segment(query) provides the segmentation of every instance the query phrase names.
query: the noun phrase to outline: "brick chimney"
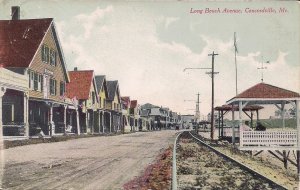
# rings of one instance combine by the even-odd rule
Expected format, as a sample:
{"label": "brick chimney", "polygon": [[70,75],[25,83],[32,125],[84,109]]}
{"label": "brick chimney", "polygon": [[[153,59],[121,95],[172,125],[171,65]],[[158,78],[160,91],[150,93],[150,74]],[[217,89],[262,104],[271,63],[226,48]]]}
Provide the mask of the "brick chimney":
{"label": "brick chimney", "polygon": [[12,20],[20,20],[20,7],[18,6],[12,6],[11,8],[11,12]]}

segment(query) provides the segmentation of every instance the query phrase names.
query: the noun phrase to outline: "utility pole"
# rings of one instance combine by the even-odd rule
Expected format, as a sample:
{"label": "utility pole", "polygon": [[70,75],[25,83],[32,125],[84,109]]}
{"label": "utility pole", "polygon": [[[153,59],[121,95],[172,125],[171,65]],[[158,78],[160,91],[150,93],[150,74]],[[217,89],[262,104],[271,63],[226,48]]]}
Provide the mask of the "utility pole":
{"label": "utility pole", "polygon": [[212,103],[211,112],[211,138],[213,141],[214,137],[214,75],[217,74],[218,74],[218,72],[214,72],[214,59],[216,55],[217,55],[219,54],[215,54],[213,50],[213,53],[212,54],[208,54],[208,56],[212,56],[212,71],[207,73],[207,74],[211,74],[212,82],[212,100],[211,105]]}
{"label": "utility pole", "polygon": [[236,81],[236,96],[238,94],[237,85],[237,61],[236,56],[238,52],[236,40],[236,32],[234,32],[234,41],[235,55],[235,71],[236,77],[235,75]]}
{"label": "utility pole", "polygon": [[220,73],[218,72],[214,72],[214,57],[219,54],[215,54],[214,52],[214,50],[212,54],[208,54],[208,56],[212,56],[212,67],[210,68],[186,68],[182,71],[185,72],[186,70],[193,69],[211,69],[211,72],[207,72],[205,73],[211,75],[212,79],[212,100],[211,117],[211,138],[213,141],[214,133],[214,75]]}
{"label": "utility pole", "polygon": [[199,102],[200,104],[199,97],[200,96],[199,91],[197,95],[196,93],[197,97],[196,106],[196,114],[195,112],[196,120],[197,123],[198,118],[200,122],[200,113]]}

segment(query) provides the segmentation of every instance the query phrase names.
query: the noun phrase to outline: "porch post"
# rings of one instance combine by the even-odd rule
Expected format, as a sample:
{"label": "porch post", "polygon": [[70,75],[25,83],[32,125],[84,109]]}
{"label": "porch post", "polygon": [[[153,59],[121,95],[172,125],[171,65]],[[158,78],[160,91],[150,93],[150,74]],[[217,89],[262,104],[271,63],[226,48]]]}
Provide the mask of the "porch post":
{"label": "porch post", "polygon": [[24,111],[23,112],[24,123],[25,135],[27,137],[29,137],[29,129],[28,114],[29,114],[28,111],[28,93],[26,92],[24,92],[24,97],[23,102],[24,100],[23,105],[24,103],[23,107]]}
{"label": "porch post", "polygon": [[67,105],[64,105],[64,134],[66,133],[67,125],[66,118],[67,110],[66,112],[67,108]]}
{"label": "porch post", "polygon": [[242,101],[239,101],[239,135],[240,133],[239,137],[240,141],[240,146],[243,146],[242,137],[242,122],[243,124],[242,117],[242,112],[243,106]]}
{"label": "porch post", "polygon": [[76,113],[77,127],[77,134],[80,135],[81,134],[80,130],[80,126],[79,115],[78,107],[74,108],[76,109]]}
{"label": "porch post", "polygon": [[110,121],[109,125],[110,129],[110,133],[111,133],[112,123],[112,115],[110,111],[109,113],[110,117]]}
{"label": "porch post", "polygon": [[101,122],[102,124],[101,116],[101,112],[102,111],[98,110],[98,120],[99,128],[98,133],[102,132],[101,131]]}
{"label": "porch post", "polygon": [[[232,126],[232,143],[234,146],[235,142],[235,124],[234,124]],[[234,110],[233,105],[232,107],[232,118],[233,124],[235,119]]]}
{"label": "porch post", "polygon": [[102,131],[104,134],[105,130],[105,121],[104,123],[105,119],[105,112],[102,112]]}
{"label": "porch post", "polygon": [[85,117],[85,121],[86,129],[85,133],[88,133],[89,131],[89,122],[88,124],[89,118],[89,114],[88,110],[86,110]]}
{"label": "porch post", "polygon": [[50,109],[50,116],[49,120],[51,128],[51,135],[52,137],[55,133],[55,126],[53,120],[53,105],[51,102]]}
{"label": "porch post", "polygon": [[2,106],[3,104],[2,99],[6,91],[7,90],[3,87],[0,87],[0,151],[2,147],[1,148],[3,136],[3,129],[2,114],[3,109]]}

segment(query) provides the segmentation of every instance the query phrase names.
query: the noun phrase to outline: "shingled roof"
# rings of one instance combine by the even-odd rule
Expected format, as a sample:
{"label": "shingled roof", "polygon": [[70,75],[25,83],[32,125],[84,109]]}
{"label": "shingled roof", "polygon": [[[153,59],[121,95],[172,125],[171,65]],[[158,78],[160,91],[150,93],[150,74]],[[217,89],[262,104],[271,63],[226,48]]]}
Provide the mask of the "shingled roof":
{"label": "shingled roof", "polygon": [[278,87],[268,84],[264,83],[260,83],[253,86],[241,93],[236,96],[235,98],[289,98],[300,97],[299,93],[291,91]]}
{"label": "shingled roof", "polygon": [[113,101],[115,96],[116,91],[119,95],[118,83],[117,79],[116,81],[107,81],[108,96],[108,100]]}
{"label": "shingled roof", "polygon": [[66,86],[66,93],[67,97],[72,98],[76,96],[77,99],[81,99],[85,100],[89,98],[89,96],[91,85],[93,81],[93,70],[86,70],[84,71],[69,71],[70,83],[67,83]]}
{"label": "shingled roof", "polygon": [[67,81],[69,81],[63,54],[56,31],[54,23],[52,18],[45,18],[41,19],[33,19],[11,20],[0,20],[0,63],[1,67],[10,68],[25,68],[29,67],[45,36],[48,30],[51,28],[53,32],[52,33],[53,36],[58,49],[58,54],[62,63],[63,71],[65,75]]}
{"label": "shingled roof", "polygon": [[268,84],[262,82],[262,83],[257,84],[244,91],[233,98],[227,101],[227,104],[232,104],[242,100],[248,101],[252,100],[252,104],[274,104],[284,100],[299,99],[300,99],[300,97],[299,93],[295,92],[285,89]]}
{"label": "shingled roof", "polygon": [[43,19],[39,19],[19,20],[0,20],[0,63],[5,67],[28,67],[32,60],[36,52],[51,24],[53,20],[52,18],[47,18]]}
{"label": "shingled roof", "polygon": [[95,75],[95,80],[97,88],[97,92],[99,95],[99,93],[103,86],[105,88],[104,90],[106,94],[106,97],[108,97],[108,92],[106,82],[106,76],[104,75],[97,75],[96,77]]}
{"label": "shingled roof", "polygon": [[136,108],[137,106],[137,100],[131,100],[130,104],[130,108]]}

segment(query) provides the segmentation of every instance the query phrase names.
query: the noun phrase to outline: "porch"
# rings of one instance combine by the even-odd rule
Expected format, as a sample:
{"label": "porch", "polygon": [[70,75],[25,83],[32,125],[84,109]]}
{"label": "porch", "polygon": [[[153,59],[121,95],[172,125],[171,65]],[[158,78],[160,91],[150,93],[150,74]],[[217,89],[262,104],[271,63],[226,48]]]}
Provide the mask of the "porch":
{"label": "porch", "polygon": [[4,140],[9,139],[21,139],[28,138],[29,133],[28,128],[28,120],[27,116],[28,112],[28,78],[24,75],[19,74],[3,68],[0,68],[0,139],[3,138]]}

